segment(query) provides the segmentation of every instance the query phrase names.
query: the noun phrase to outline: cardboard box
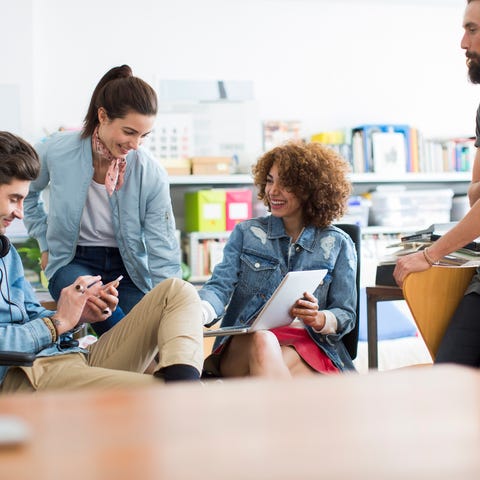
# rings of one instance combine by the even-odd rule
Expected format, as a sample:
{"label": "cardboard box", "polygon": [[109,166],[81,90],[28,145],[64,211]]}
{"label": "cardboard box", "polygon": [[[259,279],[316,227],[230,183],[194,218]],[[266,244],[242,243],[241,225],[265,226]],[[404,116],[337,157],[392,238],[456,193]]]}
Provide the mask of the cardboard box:
{"label": "cardboard box", "polygon": [[226,230],[226,192],[222,189],[213,189],[209,190],[201,190],[194,192],[185,192],[185,230],[188,232],[222,232]]}
{"label": "cardboard box", "polygon": [[166,170],[169,175],[191,175],[191,163],[190,159],[161,159],[160,162]]}
{"label": "cardboard box", "polygon": [[249,189],[232,189],[226,191],[226,230],[231,231],[237,223],[252,217],[252,191]]}
{"label": "cardboard box", "polygon": [[192,170],[192,174],[197,175],[227,175],[230,173],[231,161],[231,157],[215,157],[191,157]]}

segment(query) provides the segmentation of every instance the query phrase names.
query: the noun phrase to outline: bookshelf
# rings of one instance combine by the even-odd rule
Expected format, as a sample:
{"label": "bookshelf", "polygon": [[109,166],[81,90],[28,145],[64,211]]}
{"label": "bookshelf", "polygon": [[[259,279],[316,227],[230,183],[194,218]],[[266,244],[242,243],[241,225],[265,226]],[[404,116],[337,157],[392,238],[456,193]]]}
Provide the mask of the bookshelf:
{"label": "bookshelf", "polygon": [[[451,188],[455,195],[466,195],[471,176],[471,172],[440,172],[438,173],[406,173],[398,175],[381,175],[373,173],[354,173],[350,175],[353,186],[353,195],[359,195],[373,190],[379,185],[404,185],[408,188],[422,189],[443,188]],[[201,188],[244,187],[251,187],[255,191],[250,174],[232,174],[230,175],[220,175],[202,176],[196,175],[170,176],[171,191],[175,214],[179,228],[183,229],[184,210],[183,205],[183,196],[186,191],[193,191]]]}
{"label": "bookshelf", "polygon": [[247,174],[231,174],[229,175],[185,175],[169,176],[170,182],[172,186],[192,185],[204,187],[209,185],[213,186],[234,185],[252,185],[252,177]]}
{"label": "bookshelf", "polygon": [[[471,172],[441,172],[433,173],[408,173],[393,175],[370,173],[354,173],[349,176],[354,186],[363,184],[406,183],[426,183],[430,184],[435,183],[461,183],[470,182],[471,176]],[[252,177],[248,174],[231,174],[229,175],[182,175],[170,176],[170,182],[172,186],[193,185],[203,186],[214,185],[252,185]]]}
{"label": "bookshelf", "polygon": [[372,173],[355,173],[350,176],[353,186],[355,194],[361,194],[372,190],[379,185],[404,185],[408,188],[417,189],[450,188],[454,191],[455,195],[466,195],[471,178],[471,172],[433,172],[431,173],[408,173],[393,175],[383,175]]}
{"label": "bookshelf", "polygon": [[183,239],[182,249],[185,254],[187,263],[191,271],[190,283],[204,283],[210,276],[214,265],[221,260],[224,245],[231,232],[192,232],[186,234]]}
{"label": "bookshelf", "polygon": [[[471,172],[407,173],[393,176],[370,173],[354,174],[350,176],[356,195],[370,191],[380,185],[404,185],[408,188],[417,189],[450,188],[458,195],[465,195],[471,178]],[[180,230],[184,231],[184,192],[208,188],[228,188],[251,187],[255,194],[255,190],[250,174],[232,174],[226,175],[198,176],[200,175],[170,176],[171,192],[172,200],[177,226]],[[362,285],[368,285],[374,283],[377,260],[388,252],[387,245],[392,243],[403,234],[408,234],[427,226],[425,225],[413,225],[406,227],[400,227],[370,226],[362,228],[363,247],[362,262]],[[187,254],[189,266],[192,270],[192,282],[202,282],[210,277],[199,271],[197,267],[199,260],[197,246],[208,240],[216,240],[225,241],[230,232],[215,232],[205,233],[195,232],[189,234],[185,234],[182,243],[182,251]],[[257,215],[254,208],[253,216]]]}

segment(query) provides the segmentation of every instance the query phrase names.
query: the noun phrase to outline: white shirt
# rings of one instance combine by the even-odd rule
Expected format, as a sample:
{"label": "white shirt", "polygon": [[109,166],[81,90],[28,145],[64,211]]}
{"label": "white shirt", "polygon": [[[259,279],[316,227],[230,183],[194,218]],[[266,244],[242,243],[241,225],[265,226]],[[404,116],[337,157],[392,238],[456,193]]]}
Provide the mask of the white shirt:
{"label": "white shirt", "polygon": [[113,230],[112,215],[107,192],[104,184],[99,184],[92,179],[88,192],[86,202],[83,210],[79,235],[78,245],[85,246],[93,246],[118,247]]}

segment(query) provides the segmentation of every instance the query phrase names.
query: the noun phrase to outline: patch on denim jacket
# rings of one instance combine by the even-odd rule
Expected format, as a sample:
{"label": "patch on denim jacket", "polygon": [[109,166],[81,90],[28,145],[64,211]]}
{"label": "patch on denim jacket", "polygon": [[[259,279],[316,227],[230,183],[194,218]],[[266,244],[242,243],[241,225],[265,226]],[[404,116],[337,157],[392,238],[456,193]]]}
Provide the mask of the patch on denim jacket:
{"label": "patch on denim jacket", "polygon": [[324,255],[324,258],[328,260],[329,259],[335,244],[335,240],[334,236],[330,235],[327,236],[321,239],[320,244],[322,250]]}
{"label": "patch on denim jacket", "polygon": [[250,229],[253,234],[258,238],[259,238],[262,244],[265,245],[267,240],[267,235],[265,231],[264,231],[260,228],[255,226],[251,226]]}

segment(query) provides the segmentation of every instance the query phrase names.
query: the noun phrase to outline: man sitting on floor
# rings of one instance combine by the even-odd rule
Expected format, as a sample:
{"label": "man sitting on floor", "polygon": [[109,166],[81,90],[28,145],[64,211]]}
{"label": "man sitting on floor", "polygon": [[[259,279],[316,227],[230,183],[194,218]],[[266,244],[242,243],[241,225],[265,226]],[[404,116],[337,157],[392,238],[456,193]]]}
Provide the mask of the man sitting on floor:
{"label": "man sitting on floor", "polygon": [[[40,165],[36,151],[24,140],[7,132],[0,133],[0,351],[13,351],[37,354],[33,367],[0,367],[0,392],[9,392],[92,387],[112,387],[152,385],[156,377],[165,380],[199,380],[203,362],[203,331],[200,301],[193,285],[175,278],[163,281],[144,297],[120,322],[86,350],[62,341],[62,336],[82,322],[92,323],[106,320],[118,304],[118,293],[114,285],[102,289],[101,277],[85,276],[78,277],[74,284],[63,289],[55,312],[44,309],[37,301],[33,289],[26,279],[20,257],[5,235],[5,230],[15,218],[23,219],[23,201],[29,190],[29,183],[39,175]],[[159,363],[153,376],[142,373],[158,352]]]}

